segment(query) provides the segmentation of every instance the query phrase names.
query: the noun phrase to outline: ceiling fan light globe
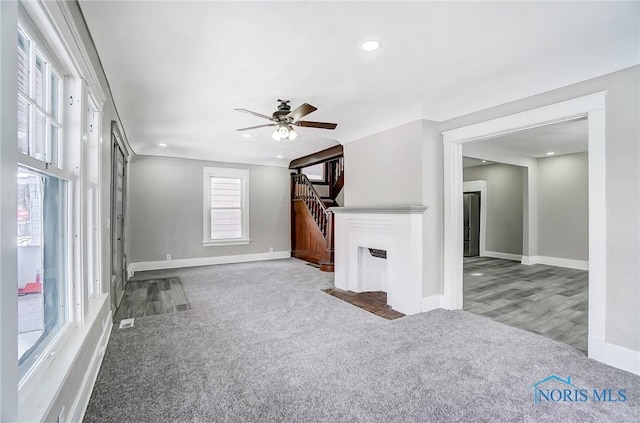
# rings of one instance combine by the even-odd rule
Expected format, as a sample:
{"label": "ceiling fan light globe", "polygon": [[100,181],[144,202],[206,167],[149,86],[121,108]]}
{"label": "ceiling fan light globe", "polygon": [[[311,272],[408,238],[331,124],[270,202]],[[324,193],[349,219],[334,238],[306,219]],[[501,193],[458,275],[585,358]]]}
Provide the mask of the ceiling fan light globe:
{"label": "ceiling fan light globe", "polygon": [[281,137],[279,130],[277,130],[270,136],[276,141],[280,141]]}
{"label": "ceiling fan light globe", "polygon": [[282,126],[278,128],[278,132],[280,136],[280,138],[288,138],[289,134],[289,130],[286,126]]}
{"label": "ceiling fan light globe", "polygon": [[297,132],[295,132],[292,128],[289,132],[289,136],[288,138],[290,141],[294,141],[298,136]]}

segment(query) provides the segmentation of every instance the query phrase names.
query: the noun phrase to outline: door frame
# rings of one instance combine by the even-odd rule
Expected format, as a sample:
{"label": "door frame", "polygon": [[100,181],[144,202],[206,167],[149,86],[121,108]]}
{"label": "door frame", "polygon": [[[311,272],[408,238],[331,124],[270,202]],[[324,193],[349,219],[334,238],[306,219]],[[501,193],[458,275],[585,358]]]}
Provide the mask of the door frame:
{"label": "door frame", "polygon": [[463,308],[463,240],[462,236],[463,214],[462,194],[463,190],[462,159],[462,145],[467,142],[477,141],[579,118],[586,117],[588,121],[588,131],[589,211],[588,351],[589,357],[602,361],[606,361],[605,346],[606,311],[606,124],[606,90],[566,101],[443,132],[444,176],[444,280],[443,307],[454,310]]}
{"label": "door frame", "polygon": [[[110,149],[111,153],[111,182],[110,205],[110,269],[110,278],[109,291],[111,298],[112,311],[115,312],[122,299],[124,291],[124,284],[126,283],[127,267],[126,241],[127,225],[127,185],[128,163],[129,152],[124,143],[120,127],[116,121],[112,120],[111,125]],[[121,274],[123,288],[119,298],[115,298],[115,293],[112,288],[113,286],[113,280],[115,276],[113,272],[114,254],[114,234],[116,221],[114,212],[115,204],[115,192],[116,188],[115,181],[116,176],[115,157],[116,148],[118,148],[123,156],[123,179],[122,202],[122,275]]]}
{"label": "door frame", "polygon": [[487,209],[485,205],[488,200],[487,186],[487,182],[483,180],[477,180],[473,181],[463,181],[463,193],[470,192],[480,192],[480,223],[479,246],[479,257],[486,257],[486,239]]}

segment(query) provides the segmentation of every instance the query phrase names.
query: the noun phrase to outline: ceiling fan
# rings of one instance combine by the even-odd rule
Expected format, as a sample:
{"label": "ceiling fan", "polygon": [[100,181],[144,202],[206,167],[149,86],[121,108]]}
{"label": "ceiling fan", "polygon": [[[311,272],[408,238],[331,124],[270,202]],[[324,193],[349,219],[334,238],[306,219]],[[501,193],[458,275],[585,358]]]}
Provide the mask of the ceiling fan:
{"label": "ceiling fan", "polygon": [[317,108],[306,103],[292,110],[288,100],[284,100],[278,99],[278,110],[273,113],[271,117],[245,109],[239,108],[235,110],[251,114],[272,121],[272,123],[238,129],[237,131],[244,131],[263,127],[276,126],[278,127],[271,137],[277,141],[284,139],[292,141],[297,138],[298,134],[294,131],[293,126],[319,128],[332,130],[338,127],[336,123],[304,121],[298,120],[301,118],[317,110]]}

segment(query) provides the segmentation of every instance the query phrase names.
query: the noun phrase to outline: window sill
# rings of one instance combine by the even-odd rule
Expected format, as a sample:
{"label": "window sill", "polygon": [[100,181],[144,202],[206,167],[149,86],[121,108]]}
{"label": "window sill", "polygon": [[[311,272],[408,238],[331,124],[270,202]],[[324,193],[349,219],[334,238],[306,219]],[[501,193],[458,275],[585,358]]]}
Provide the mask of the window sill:
{"label": "window sill", "polygon": [[[91,342],[89,336],[95,334],[99,337],[103,335],[103,328],[104,318],[110,315],[108,299],[108,294],[101,294],[90,300],[91,307],[87,314],[83,326],[70,323],[64,336],[49,352],[48,362],[39,362],[39,368],[25,380],[19,391],[18,421],[25,422],[41,421],[46,418],[51,406],[62,398],[61,390],[65,388],[69,389],[68,380],[72,371],[82,358],[81,353],[90,354],[95,352],[90,348],[85,351],[82,349],[88,347],[87,342]],[[77,410],[72,408],[67,410],[67,417]],[[95,349],[101,346],[96,344]]]}
{"label": "window sill", "polygon": [[251,240],[249,239],[222,239],[220,240],[211,240],[203,241],[202,245],[205,247],[228,246],[242,245],[246,245],[250,244]]}

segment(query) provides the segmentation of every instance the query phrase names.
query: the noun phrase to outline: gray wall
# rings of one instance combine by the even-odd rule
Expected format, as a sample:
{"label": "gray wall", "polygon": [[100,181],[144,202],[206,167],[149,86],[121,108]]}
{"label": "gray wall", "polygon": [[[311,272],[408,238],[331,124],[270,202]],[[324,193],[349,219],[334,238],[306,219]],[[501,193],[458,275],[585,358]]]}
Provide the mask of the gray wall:
{"label": "gray wall", "polygon": [[423,215],[423,297],[440,294],[442,290],[442,275],[443,261],[442,256],[443,234],[442,230],[443,212],[443,176],[442,141],[437,123],[424,120],[418,120],[344,145],[345,167],[345,177],[344,196],[345,206],[377,206],[422,205],[429,207]]}
{"label": "gray wall", "polygon": [[421,121],[416,121],[344,145],[345,169],[345,206],[376,206],[415,205],[422,204],[422,128]]}
{"label": "gray wall", "polygon": [[588,261],[589,257],[588,230],[588,158],[587,153],[579,153],[538,159],[538,255]]}
{"label": "gray wall", "polygon": [[466,167],[463,172],[463,181],[470,181],[483,180],[487,182],[487,198],[481,198],[481,207],[486,207],[486,250],[488,251],[522,255],[523,247],[523,178],[526,168],[504,164],[494,164],[482,166]]}
{"label": "gray wall", "polygon": [[[271,246],[274,252],[290,250],[290,183],[289,170],[285,168],[210,162],[185,159],[144,156],[137,156],[131,160],[129,171],[130,263],[166,260],[167,253],[173,255],[171,260],[257,253],[268,253]],[[203,166],[236,167],[250,169],[250,236],[252,241],[249,245],[231,246],[203,247]]]}
{"label": "gray wall", "polygon": [[606,90],[606,207],[607,211],[606,276],[606,342],[640,352],[640,330],[638,324],[640,317],[640,236],[640,182],[640,126],[637,121],[640,114],[640,65],[631,68],[538,95],[502,105],[443,122],[440,127],[444,131],[564,101],[578,97]]}
{"label": "gray wall", "polygon": [[[640,332],[638,325],[640,314],[640,218],[640,142],[640,128],[637,123],[640,112],[640,65],[625,70],[446,121],[436,125],[440,132],[513,114],[606,90],[606,130],[607,140],[606,165],[607,231],[606,342],[640,351]],[[404,204],[423,204],[429,207],[425,216],[425,272],[424,295],[441,292],[442,244],[443,211],[442,180],[442,140],[433,134],[433,124],[425,121],[417,121],[345,145],[346,178],[345,183],[345,200],[347,206],[362,206]]]}

